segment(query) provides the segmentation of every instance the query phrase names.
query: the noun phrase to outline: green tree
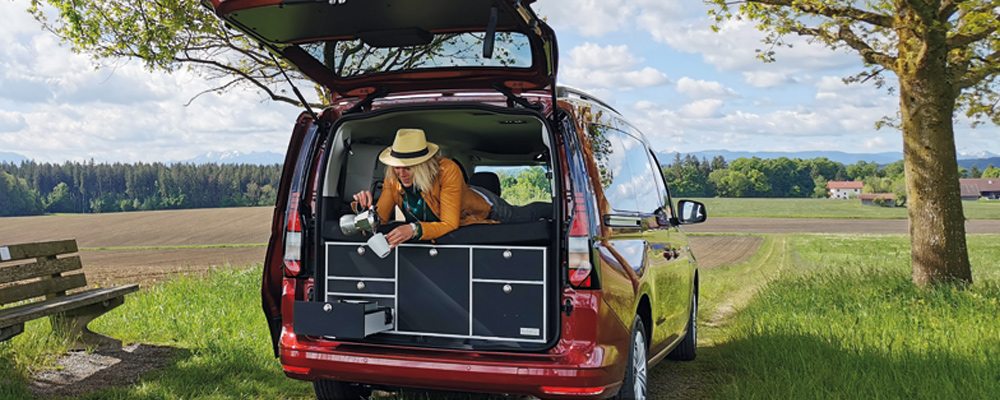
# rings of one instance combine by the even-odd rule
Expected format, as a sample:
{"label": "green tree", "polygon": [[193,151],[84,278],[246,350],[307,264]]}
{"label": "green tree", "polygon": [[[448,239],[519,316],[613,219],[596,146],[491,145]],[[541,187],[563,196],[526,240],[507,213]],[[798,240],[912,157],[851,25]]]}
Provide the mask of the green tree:
{"label": "green tree", "polygon": [[983,171],[982,176],[982,178],[1000,178],[1000,169],[996,168],[991,164]]}
{"label": "green tree", "polygon": [[49,194],[44,202],[45,211],[51,213],[66,213],[74,211],[74,204],[71,191],[68,185],[64,182],[61,182],[55,186]]}
{"label": "green tree", "polygon": [[[835,50],[846,49],[855,51],[866,64],[865,70],[846,81],[853,82],[872,81],[880,85],[885,83],[884,72],[895,74],[900,99],[899,126],[902,130],[907,189],[913,281],[920,286],[949,282],[972,282],[965,232],[965,221],[959,191],[953,121],[955,113],[963,111],[978,123],[988,119],[1000,124],[998,80],[1000,73],[1000,23],[996,0],[751,0],[737,2],[711,0],[715,7],[711,12],[719,22],[729,18],[747,18],[756,22],[758,28],[768,34],[764,42],[772,49],[786,44],[784,39],[787,34],[804,35]],[[774,50],[759,52],[764,61],[773,60]]]}
{"label": "green tree", "polygon": [[30,189],[26,180],[14,176],[4,171],[0,171],[0,217],[7,216],[18,216],[39,215],[43,213],[44,208],[41,200],[37,192]]}
{"label": "green tree", "polygon": [[969,172],[969,177],[972,178],[979,178],[983,175],[981,169],[980,171],[977,165],[974,164],[970,167]]}

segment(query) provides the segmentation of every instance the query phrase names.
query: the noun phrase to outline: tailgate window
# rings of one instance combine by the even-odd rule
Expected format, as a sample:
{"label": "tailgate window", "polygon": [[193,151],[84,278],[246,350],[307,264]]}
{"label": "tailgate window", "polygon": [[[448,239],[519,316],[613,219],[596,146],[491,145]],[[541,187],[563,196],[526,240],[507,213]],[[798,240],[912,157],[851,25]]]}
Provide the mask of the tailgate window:
{"label": "tailgate window", "polygon": [[361,39],[318,42],[305,44],[301,46],[314,58],[321,62],[339,77],[354,77],[368,74],[410,70],[467,67],[520,68],[527,69],[532,67],[532,56],[531,45],[527,36],[516,32],[497,32],[493,56],[489,58],[483,58],[483,41],[486,33],[478,32],[466,32],[432,35],[414,40],[428,43],[408,46],[374,46]]}

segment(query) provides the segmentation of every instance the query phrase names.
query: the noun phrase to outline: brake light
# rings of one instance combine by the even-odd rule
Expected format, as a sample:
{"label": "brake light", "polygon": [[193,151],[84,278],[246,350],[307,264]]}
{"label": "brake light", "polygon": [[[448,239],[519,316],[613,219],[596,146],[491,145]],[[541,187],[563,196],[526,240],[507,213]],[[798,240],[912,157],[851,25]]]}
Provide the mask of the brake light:
{"label": "brake light", "polygon": [[301,257],[303,236],[299,211],[298,208],[300,197],[299,193],[293,193],[290,197],[288,205],[285,240],[284,239],[285,248],[283,260],[286,273],[291,276],[297,276],[301,271]]}
{"label": "brake light", "polygon": [[572,395],[589,396],[598,395],[604,392],[605,388],[603,387],[564,387],[542,386],[541,390],[547,394],[556,395]]}
{"label": "brake light", "polygon": [[567,265],[569,272],[569,282],[575,289],[591,289],[595,288],[593,276],[594,270],[591,260],[592,253],[589,228],[586,209],[585,199],[582,193],[576,193],[574,197],[573,217],[568,238],[567,248],[568,252]]}
{"label": "brake light", "polygon": [[283,370],[287,373],[302,375],[308,375],[311,371],[311,369],[309,368],[302,367],[298,367],[283,365]]}

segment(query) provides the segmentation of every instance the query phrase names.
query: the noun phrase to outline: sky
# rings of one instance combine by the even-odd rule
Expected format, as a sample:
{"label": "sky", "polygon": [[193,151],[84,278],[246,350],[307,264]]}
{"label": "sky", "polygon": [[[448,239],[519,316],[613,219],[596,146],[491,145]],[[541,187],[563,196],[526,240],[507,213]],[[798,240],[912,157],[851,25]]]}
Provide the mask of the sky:
{"label": "sky", "polygon": [[[845,85],[841,79],[862,70],[858,55],[834,51],[793,37],[794,48],[778,50],[776,63],[763,63],[754,57],[763,36],[747,21],[726,21],[713,33],[706,4],[689,0],[538,0],[533,6],[558,33],[560,61],[559,82],[594,94],[609,103],[646,134],[656,151],[681,153],[721,149],[736,151],[801,151],[826,150],[853,153],[901,152],[901,133],[892,129],[875,130],[874,124],[880,118],[897,114],[899,98],[870,84]],[[213,86],[202,77],[182,69],[169,73],[147,71],[139,61],[98,62],[87,56],[75,54],[25,12],[30,0],[0,0],[0,15],[6,17],[0,27],[0,152],[17,153],[40,162],[86,161],[109,162],[170,162],[194,158],[209,152],[284,152],[299,107],[273,101],[249,89],[195,96]],[[959,153],[1000,152],[1000,129],[988,123],[973,130],[963,118],[956,123],[956,143]]]}

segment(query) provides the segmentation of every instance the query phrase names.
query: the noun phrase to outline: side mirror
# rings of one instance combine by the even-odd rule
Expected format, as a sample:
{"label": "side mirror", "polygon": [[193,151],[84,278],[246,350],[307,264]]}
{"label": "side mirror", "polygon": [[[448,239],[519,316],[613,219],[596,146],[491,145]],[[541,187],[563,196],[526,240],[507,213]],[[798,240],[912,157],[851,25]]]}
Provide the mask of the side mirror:
{"label": "side mirror", "polygon": [[682,224],[692,224],[704,222],[707,218],[707,210],[704,204],[696,201],[688,200],[681,200],[678,202],[679,216],[679,222]]}

